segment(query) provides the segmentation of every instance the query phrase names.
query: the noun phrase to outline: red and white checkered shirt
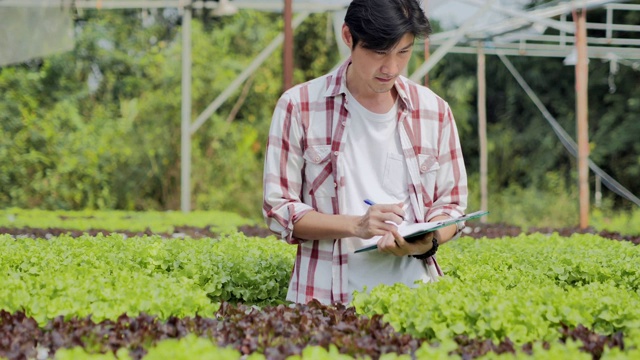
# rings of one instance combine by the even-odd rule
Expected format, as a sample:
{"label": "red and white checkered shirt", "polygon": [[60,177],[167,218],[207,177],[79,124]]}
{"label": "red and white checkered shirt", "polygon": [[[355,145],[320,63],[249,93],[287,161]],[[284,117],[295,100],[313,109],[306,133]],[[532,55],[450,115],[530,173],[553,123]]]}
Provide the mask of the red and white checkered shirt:
{"label": "red and white checkered shirt", "polygon": [[[345,107],[346,72],[350,59],[333,72],[290,89],[281,96],[274,111],[268,142],[264,171],[264,196],[263,213],[270,229],[287,242],[297,245],[297,254],[288,291],[287,300],[305,304],[314,298],[325,304],[349,302],[348,275],[348,247],[342,239],[326,240],[304,240],[293,237],[293,225],[310,210],[328,214],[341,214],[341,204],[345,204],[344,177],[346,164],[342,155],[344,148],[344,137],[349,128],[350,115]],[[460,143],[454,119],[448,104],[430,90],[400,76],[394,85],[399,95],[398,129],[409,175],[407,185],[415,218],[421,223],[442,214],[456,217],[464,214],[467,198],[467,181]],[[427,265],[442,275],[434,258],[428,258]]]}

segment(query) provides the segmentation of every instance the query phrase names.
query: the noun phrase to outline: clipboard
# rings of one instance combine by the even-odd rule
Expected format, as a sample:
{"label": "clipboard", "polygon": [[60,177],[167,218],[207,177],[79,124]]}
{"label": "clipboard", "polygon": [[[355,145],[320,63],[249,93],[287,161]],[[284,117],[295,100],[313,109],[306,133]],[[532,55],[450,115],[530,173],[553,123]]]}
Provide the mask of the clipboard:
{"label": "clipboard", "polygon": [[[458,217],[435,222],[416,223],[405,225],[400,225],[398,228],[398,232],[404,237],[405,241],[410,242],[410,243],[416,241],[425,234],[435,231],[441,228],[461,222],[474,219],[479,218],[488,214],[488,211],[478,211]],[[355,253],[359,253],[377,249],[377,244],[376,244],[361,248],[355,251]]]}

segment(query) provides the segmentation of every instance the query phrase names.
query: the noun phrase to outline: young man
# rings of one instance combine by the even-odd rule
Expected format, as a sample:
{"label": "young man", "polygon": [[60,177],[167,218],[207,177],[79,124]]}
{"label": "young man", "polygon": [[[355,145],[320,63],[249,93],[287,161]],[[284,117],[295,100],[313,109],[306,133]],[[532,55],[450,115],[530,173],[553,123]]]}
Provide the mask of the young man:
{"label": "young man", "polygon": [[[401,282],[413,287],[417,281],[436,281],[442,274],[433,256],[439,245],[457,236],[460,230],[455,224],[439,230],[409,244],[397,232],[397,224],[440,220],[463,215],[466,207],[467,188],[466,173],[456,126],[448,104],[428,89],[400,76],[410,59],[415,37],[428,35],[431,31],[430,25],[417,0],[355,0],[349,5],[342,30],[342,40],[352,49],[350,59],[332,73],[292,88],[283,94],[274,111],[265,160],[263,213],[270,229],[287,242],[297,245],[297,254],[287,297],[290,301],[305,303],[315,298],[324,303],[349,302],[353,291]],[[355,253],[358,248],[377,243],[378,251]]]}

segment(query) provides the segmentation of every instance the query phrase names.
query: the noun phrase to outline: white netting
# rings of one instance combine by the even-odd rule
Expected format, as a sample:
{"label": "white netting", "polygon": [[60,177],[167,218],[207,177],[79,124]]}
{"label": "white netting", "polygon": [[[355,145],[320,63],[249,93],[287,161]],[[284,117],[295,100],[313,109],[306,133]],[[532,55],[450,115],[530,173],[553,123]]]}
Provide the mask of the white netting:
{"label": "white netting", "polygon": [[0,66],[22,62],[34,58],[41,57],[58,52],[71,50],[74,46],[72,13],[68,8],[60,7],[1,7],[0,12]]}

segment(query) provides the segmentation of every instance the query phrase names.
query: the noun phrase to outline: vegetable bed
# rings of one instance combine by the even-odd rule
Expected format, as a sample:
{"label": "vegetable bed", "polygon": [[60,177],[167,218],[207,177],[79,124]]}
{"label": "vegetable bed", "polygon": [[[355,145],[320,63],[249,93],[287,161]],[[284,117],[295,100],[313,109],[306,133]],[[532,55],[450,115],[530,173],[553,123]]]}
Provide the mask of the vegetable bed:
{"label": "vegetable bed", "polygon": [[117,231],[90,235],[63,231],[46,237],[25,227],[12,227],[0,239],[0,359],[56,359],[180,359],[214,358],[221,359],[333,359],[337,358],[428,359],[449,358],[640,359],[640,248],[631,241],[615,241],[593,234],[564,235],[537,233],[492,238],[466,236],[443,247],[438,259],[446,275],[441,281],[412,289],[400,285],[375,287],[370,293],[355,294],[352,304],[327,306],[315,302],[305,305],[288,304],[284,299],[296,248],[270,237],[259,237],[227,230],[215,237],[173,236],[169,231],[138,236]]}

